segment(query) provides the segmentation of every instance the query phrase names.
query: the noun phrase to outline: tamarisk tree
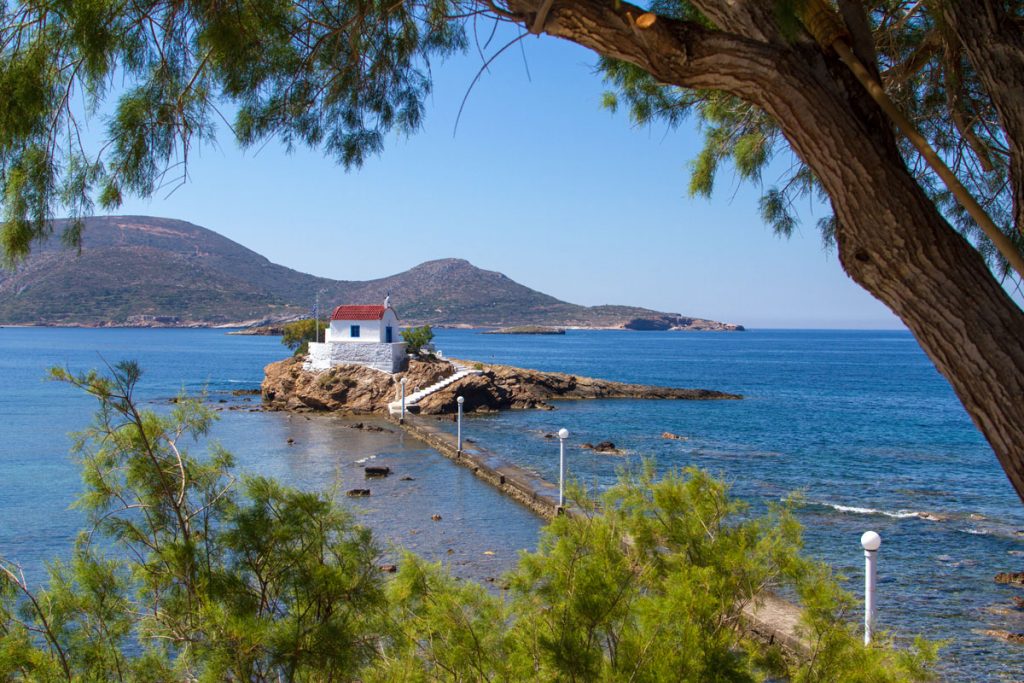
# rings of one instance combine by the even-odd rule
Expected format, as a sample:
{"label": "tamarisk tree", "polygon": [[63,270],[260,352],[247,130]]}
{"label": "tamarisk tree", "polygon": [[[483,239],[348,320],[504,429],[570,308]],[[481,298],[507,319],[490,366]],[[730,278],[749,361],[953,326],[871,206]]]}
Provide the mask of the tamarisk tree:
{"label": "tamarisk tree", "polygon": [[[423,115],[431,62],[468,46],[468,35],[487,19],[574,42],[594,51],[613,90],[608,105],[628,104],[635,120],[679,122],[692,113],[705,124],[706,146],[694,163],[691,190],[709,195],[720,164],[731,159],[741,177],[754,179],[775,154],[788,149],[800,160],[788,178],[765,191],[760,204],[766,220],[782,234],[794,229],[793,199],[819,193],[833,211],[820,225],[848,275],[898,315],[949,382],[993,449],[1018,494],[1024,495],[1024,315],[1012,296],[1024,270],[1024,5],[1020,0],[835,0],[656,0],[647,8],[616,0],[205,0],[27,0],[0,3],[0,185],[5,220],[0,238],[7,260],[16,261],[50,231],[48,219],[59,211],[75,216],[117,207],[126,194],[146,195],[184,175],[191,150],[211,138],[220,109],[233,112],[233,129],[242,146],[272,138],[317,147],[349,167],[380,151],[388,131],[416,131]],[[88,150],[79,133],[79,119],[102,108],[111,109],[104,145]],[[74,220],[63,237],[74,246],[79,238]],[[74,108],[84,95],[87,112]]]}

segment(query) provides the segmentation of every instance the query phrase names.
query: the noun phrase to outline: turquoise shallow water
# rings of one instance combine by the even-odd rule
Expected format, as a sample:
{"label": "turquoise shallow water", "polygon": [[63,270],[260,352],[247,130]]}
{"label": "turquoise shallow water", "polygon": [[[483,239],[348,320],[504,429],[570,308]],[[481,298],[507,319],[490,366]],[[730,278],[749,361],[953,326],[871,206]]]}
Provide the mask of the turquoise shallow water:
{"label": "turquoise shallow water", "polygon": [[[0,393],[0,554],[23,565],[30,580],[42,580],[44,561],[66,555],[83,520],[79,513],[69,508],[80,490],[79,472],[69,455],[69,433],[88,426],[96,402],[63,384],[43,381],[48,366],[63,365],[77,372],[126,359],[137,359],[145,371],[138,391],[144,406],[162,411],[181,389],[194,394],[206,391],[214,408],[223,409],[211,435],[234,454],[241,471],[271,476],[299,487],[345,491],[352,488],[370,488],[370,498],[343,499],[376,533],[387,551],[383,561],[394,561],[398,548],[407,548],[434,560],[443,560],[456,576],[482,581],[499,576],[514,563],[518,549],[534,548],[541,520],[400,430],[377,433],[350,428],[357,420],[267,412],[248,412],[259,397],[233,396],[231,391],[258,388],[264,365],[287,355],[278,338],[229,336],[217,330],[113,330],[0,328],[0,377],[6,390]],[[385,479],[364,480],[362,466],[369,461],[390,466],[396,474]],[[442,522],[432,522],[433,514],[441,514]]]}
{"label": "turquoise shallow water", "polygon": [[[511,412],[467,419],[466,435],[553,480],[557,478],[557,445],[543,436],[564,426],[571,431],[570,473],[599,487],[613,481],[616,468],[653,455],[662,467],[697,464],[721,475],[756,508],[797,490],[809,501],[801,511],[809,552],[832,563],[858,592],[863,578],[859,535],[870,527],[883,535],[879,583],[881,625],[903,638],[915,632],[951,641],[944,651],[944,669],[956,680],[1019,680],[1024,670],[1024,650],[974,632],[988,628],[1024,631],[1024,614],[1011,609],[1011,597],[1023,593],[991,582],[995,572],[1021,569],[1024,562],[1024,510],[987,446],[949,389],[909,334],[902,332],[765,331],[728,334],[569,332],[564,337],[483,335],[470,330],[438,330],[437,344],[447,355],[633,382],[718,389],[745,394],[744,401],[704,402],[603,401],[559,403],[556,411]],[[65,386],[41,381],[46,366],[65,363],[78,371],[127,358],[138,359],[145,369],[143,396],[157,407],[183,388],[240,403],[229,391],[258,386],[264,365],[284,355],[277,338],[232,337],[216,330],[81,330],[0,328],[0,435],[0,552],[37,570],[41,561],[65,551],[81,518],[67,508],[78,490],[78,472],[69,458],[66,433],[86,425],[94,405]],[[456,573],[478,579],[496,575],[514,559],[514,550],[535,543],[538,520],[411,440],[357,434],[337,419],[225,410],[214,435],[238,455],[241,467],[305,486],[354,485],[359,459],[373,454],[415,475],[405,490],[395,478],[363,507],[366,520],[390,541],[448,561]],[[574,446],[608,439],[627,450],[626,458],[605,457]],[[664,441],[664,430],[687,436],[685,441]],[[443,524],[428,521],[434,511],[443,515]]]}

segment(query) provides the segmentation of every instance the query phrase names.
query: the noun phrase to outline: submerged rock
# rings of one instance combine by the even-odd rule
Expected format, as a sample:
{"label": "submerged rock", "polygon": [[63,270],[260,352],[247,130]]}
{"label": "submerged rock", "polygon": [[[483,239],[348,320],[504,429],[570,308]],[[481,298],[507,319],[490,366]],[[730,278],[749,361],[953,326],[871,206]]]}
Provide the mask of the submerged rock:
{"label": "submerged rock", "polygon": [[347,491],[346,495],[349,497],[366,497],[371,495],[371,491],[368,489],[357,488]]}
{"label": "submerged rock", "polygon": [[624,454],[624,452],[617,448],[613,442],[609,441],[602,441],[597,444],[585,443],[580,445],[581,448],[607,454],[620,455]]}
{"label": "submerged rock", "polygon": [[362,422],[359,422],[348,425],[348,428],[370,432],[387,432],[391,433],[393,431],[380,426],[369,424],[365,424]]}
{"label": "submerged rock", "polygon": [[917,517],[923,520],[935,522],[944,522],[950,520],[950,515],[945,513],[939,513],[922,511],[916,513]]}
{"label": "submerged rock", "polygon": [[975,632],[1016,644],[1024,645],[1024,633],[1019,633],[998,629],[986,629]]}
{"label": "submerged rock", "polygon": [[998,574],[994,577],[994,581],[999,584],[1024,585],[1024,572],[1003,572]]}
{"label": "submerged rock", "polygon": [[391,472],[390,468],[386,466],[366,466],[364,469],[364,474],[366,478],[383,477],[389,476]]}

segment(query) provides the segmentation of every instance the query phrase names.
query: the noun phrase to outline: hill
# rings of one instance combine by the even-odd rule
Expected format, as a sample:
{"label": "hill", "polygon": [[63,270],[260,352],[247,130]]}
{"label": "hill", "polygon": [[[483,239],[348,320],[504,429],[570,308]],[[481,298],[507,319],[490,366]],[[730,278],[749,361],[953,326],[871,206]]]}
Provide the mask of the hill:
{"label": "hill", "polygon": [[[403,323],[478,326],[544,325],[646,329],[737,329],[730,325],[629,306],[578,306],[518,284],[501,273],[479,269],[461,258],[429,261],[402,273],[368,281],[342,281],[312,276],[270,262],[266,258],[214,232],[183,221],[137,216],[87,218],[81,254],[65,248],[56,237],[38,246],[28,260],[12,271],[0,270],[0,324],[87,325],[224,325],[265,323],[307,316],[316,291],[326,290],[320,299],[325,309],[337,302],[378,303],[389,290]],[[54,233],[59,234],[64,226],[57,220]]]}

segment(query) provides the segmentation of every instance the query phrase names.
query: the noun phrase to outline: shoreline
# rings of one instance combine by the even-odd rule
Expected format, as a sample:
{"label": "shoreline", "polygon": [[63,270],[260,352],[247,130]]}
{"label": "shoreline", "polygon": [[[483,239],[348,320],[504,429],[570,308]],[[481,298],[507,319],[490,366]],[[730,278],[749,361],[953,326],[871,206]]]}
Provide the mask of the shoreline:
{"label": "shoreline", "polygon": [[658,400],[742,400],[743,396],[707,389],[679,388],[618,382],[556,372],[549,372],[467,360],[413,359],[403,372],[390,374],[360,365],[341,365],[318,371],[304,369],[304,358],[291,357],[265,366],[261,392],[263,402],[269,409],[290,412],[320,411],[344,414],[392,414],[399,408],[404,380],[407,399],[407,412],[421,415],[457,413],[457,398],[463,398],[463,412],[490,412],[527,409],[553,410],[556,401],[624,398]]}

